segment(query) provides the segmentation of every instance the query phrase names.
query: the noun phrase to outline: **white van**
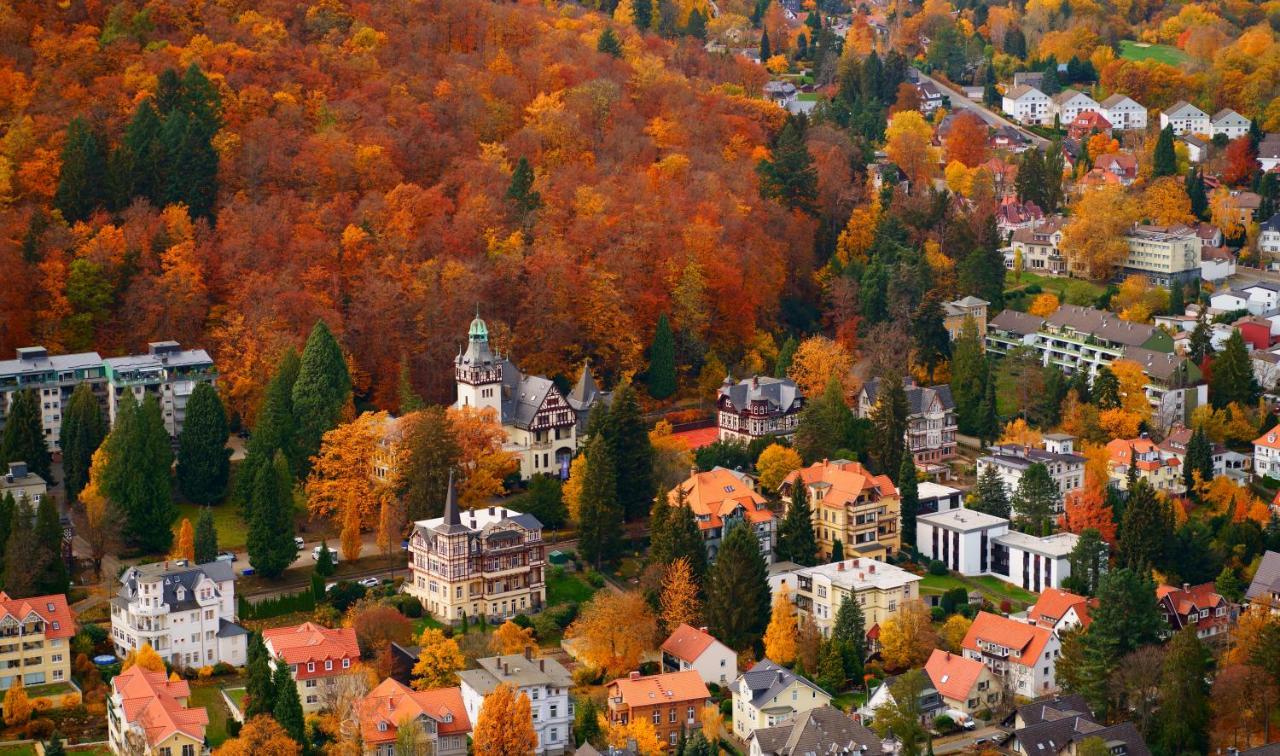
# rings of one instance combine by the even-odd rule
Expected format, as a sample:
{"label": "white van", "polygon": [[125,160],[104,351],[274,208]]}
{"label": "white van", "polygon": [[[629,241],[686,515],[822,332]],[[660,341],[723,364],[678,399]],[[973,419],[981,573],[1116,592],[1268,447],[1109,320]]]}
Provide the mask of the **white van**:
{"label": "white van", "polygon": [[976,728],[976,722],[973,717],[966,713],[956,709],[947,709],[942,713],[946,716],[950,718],[959,726],[967,730],[972,730]]}
{"label": "white van", "polygon": [[[313,548],[312,557],[314,561],[318,561],[322,551],[322,546],[317,546]],[[330,555],[333,566],[339,564],[339,556],[336,551],[330,550]]]}

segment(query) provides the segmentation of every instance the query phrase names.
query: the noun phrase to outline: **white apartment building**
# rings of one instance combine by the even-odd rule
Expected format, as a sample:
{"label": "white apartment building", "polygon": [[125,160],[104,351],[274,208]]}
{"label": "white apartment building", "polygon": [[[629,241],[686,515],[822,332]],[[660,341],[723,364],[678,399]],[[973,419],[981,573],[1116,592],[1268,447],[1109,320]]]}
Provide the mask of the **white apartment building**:
{"label": "white apartment building", "polygon": [[1064,89],[1051,98],[1051,107],[1052,113],[1064,127],[1072,122],[1083,113],[1088,111],[1101,112],[1103,107],[1090,96],[1078,90],[1070,89]]}
{"label": "white apartment building", "polygon": [[979,458],[977,462],[977,475],[982,475],[988,467],[993,467],[1010,493],[1016,489],[1027,469],[1035,464],[1043,464],[1057,485],[1063,497],[1083,486],[1085,457],[1074,452],[1074,437],[1067,434],[1051,433],[1044,436],[1044,449],[1012,444],[997,444],[989,447],[989,454]]}
{"label": "white apartment building", "polygon": [[1273,254],[1280,253],[1280,212],[1260,225],[1259,246],[1262,251]]}
{"label": "white apartment building", "polygon": [[824,637],[828,636],[841,605],[847,600],[856,600],[863,613],[866,628],[883,623],[896,616],[905,602],[918,598],[920,577],[900,567],[869,558],[856,558],[817,566],[771,572],[768,578],[771,590],[775,595],[786,586],[798,612],[807,613]]}
{"label": "white apartment building", "polygon": [[16,349],[16,359],[0,361],[0,431],[3,426],[17,392],[29,389],[36,391],[41,408],[42,428],[47,448],[52,452],[59,449],[62,418],[74,389],[81,383],[88,383],[105,409],[106,403],[106,380],[102,358],[95,352],[89,352],[63,355],[50,355],[42,345]]}
{"label": "white apartment building", "polygon": [[1234,110],[1228,108],[1219,111],[1211,117],[1211,133],[1214,137],[1220,134],[1225,136],[1229,139],[1234,139],[1248,134],[1251,127],[1251,121]]}
{"label": "white apartment building", "polygon": [[1061,644],[1057,634],[1046,628],[986,612],[979,612],[962,644],[965,657],[982,662],[1002,681],[1007,694],[1027,699],[1039,697],[1056,691],[1056,662],[1061,653]]}
{"label": "white apartment building", "polygon": [[177,341],[150,342],[147,354],[108,358],[103,361],[108,386],[107,405],[110,422],[114,424],[125,392],[130,392],[140,404],[148,394],[155,396],[159,402],[163,421],[170,435],[176,437],[182,431],[187,402],[197,383],[212,383],[217,379],[214,365],[206,350],[183,350]]}
{"label": "white apartment building", "polygon": [[1002,110],[1013,119],[1025,125],[1040,125],[1051,124],[1053,119],[1052,100],[1037,88],[1024,84],[1019,84],[1011,87],[1004,93],[1002,100]]}
{"label": "white apartment building", "polygon": [[1147,109],[1126,95],[1115,94],[1102,101],[1102,114],[1112,125],[1113,129],[1120,130],[1138,130],[1147,128]]}
{"label": "white apartment building", "polygon": [[120,577],[121,587],[111,606],[111,636],[119,657],[148,644],[162,657],[177,667],[201,667],[223,662],[242,667],[246,662],[248,632],[237,623],[233,568],[230,563],[217,561],[201,565],[182,567],[173,562],[164,562],[128,567]]}
{"label": "white apartment building", "polygon": [[1161,113],[1160,120],[1161,129],[1172,127],[1174,135],[1182,135],[1188,133],[1200,135],[1211,135],[1211,120],[1208,114],[1185,101],[1180,101]]}
{"label": "white apartment building", "polygon": [[574,719],[574,704],[569,692],[573,684],[570,673],[555,659],[533,657],[530,649],[523,654],[489,657],[476,660],[478,668],[458,672],[464,705],[471,723],[478,722],[484,698],[501,684],[506,684],[527,695],[530,700],[534,727],[538,736],[538,743],[535,753],[539,756],[554,756],[573,750],[572,732]]}
{"label": "white apartment building", "polygon": [[956,510],[919,516],[917,522],[917,552],[929,559],[941,561],[951,570],[969,576],[990,575],[1033,592],[1059,587],[1070,574],[1069,554],[1079,539],[1075,534],[1061,533],[1045,537],[1037,537],[1011,530],[1007,519],[968,509]]}
{"label": "white apartment building", "polygon": [[1193,229],[1183,226],[1164,227],[1138,225],[1127,235],[1128,253],[1122,268],[1122,275],[1142,274],[1154,285],[1167,288],[1174,286],[1199,285],[1201,274],[1201,241]]}
{"label": "white apartment building", "polygon": [[1271,477],[1280,478],[1280,425],[1278,425],[1253,441],[1254,449],[1253,469],[1256,476],[1260,478]]}

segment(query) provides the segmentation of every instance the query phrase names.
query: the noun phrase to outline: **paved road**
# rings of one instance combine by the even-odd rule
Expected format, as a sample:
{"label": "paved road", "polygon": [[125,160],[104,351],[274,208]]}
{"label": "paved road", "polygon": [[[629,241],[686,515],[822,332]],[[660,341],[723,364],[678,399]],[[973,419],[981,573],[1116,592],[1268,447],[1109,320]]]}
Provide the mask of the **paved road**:
{"label": "paved road", "polygon": [[933,751],[940,756],[944,754],[958,753],[971,750],[978,739],[984,739],[989,742],[983,745],[990,745],[990,739],[996,735],[1004,735],[1008,733],[1001,728],[994,726],[987,726],[949,737],[936,739],[933,743]]}
{"label": "paved road", "polygon": [[993,127],[1007,126],[1013,128],[1042,150],[1050,146],[1050,141],[1001,116],[985,107],[980,103],[969,99],[964,93],[953,88],[940,81],[920,71],[919,76],[921,81],[930,81],[941,90],[949,94],[954,110],[963,110],[974,114],[981,118],[988,124]]}

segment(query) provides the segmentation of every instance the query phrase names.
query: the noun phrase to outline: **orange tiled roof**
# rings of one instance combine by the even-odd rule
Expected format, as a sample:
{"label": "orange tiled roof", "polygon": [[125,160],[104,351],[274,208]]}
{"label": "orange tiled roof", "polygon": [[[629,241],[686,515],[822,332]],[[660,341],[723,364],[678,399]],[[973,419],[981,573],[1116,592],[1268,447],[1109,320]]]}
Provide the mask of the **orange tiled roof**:
{"label": "orange tiled roof", "polygon": [[1157,586],[1156,593],[1157,600],[1162,600],[1169,596],[1170,602],[1179,614],[1185,615],[1194,610],[1205,609],[1212,609],[1226,601],[1216,590],[1215,583],[1205,583],[1184,589],[1166,585]]}
{"label": "orange tiled roof", "polygon": [[1278,425],[1253,441],[1254,445],[1262,446],[1274,449],[1280,449],[1280,425]]}
{"label": "orange tiled roof", "polygon": [[1046,589],[1041,593],[1034,606],[1028,610],[1028,619],[1037,625],[1043,627],[1052,628],[1070,609],[1075,608],[1076,612],[1080,619],[1082,626],[1087,627],[1091,621],[1089,614],[1089,599],[1066,591],[1051,587]]}
{"label": "orange tiled roof", "polygon": [[673,505],[677,500],[677,492],[681,486],[686,492],[686,502],[697,518],[699,529],[706,530],[723,526],[723,519],[739,508],[743,510],[748,521],[755,523],[772,521],[774,516],[764,497],[752,489],[750,485],[731,470],[718,467],[710,471],[696,473],[669,493],[669,500]]}
{"label": "orange tiled roof", "polygon": [[[1144,455],[1154,453],[1159,454],[1157,446],[1148,438],[1137,438],[1133,439],[1115,439],[1108,443],[1106,447],[1111,464],[1127,466],[1131,458],[1131,452],[1138,455]],[[1175,456],[1167,459],[1149,460],[1136,459],[1136,465],[1139,470],[1148,471],[1153,471],[1163,466],[1180,466],[1181,462]]]}
{"label": "orange tiled roof", "polygon": [[311,622],[306,622],[296,626],[263,630],[263,640],[274,656],[281,657],[290,665],[329,660],[338,661],[347,657],[354,662],[361,657],[354,629],[350,628],[330,629]]}
{"label": "orange tiled roof", "polygon": [[1026,666],[1035,666],[1051,636],[1051,630],[986,612],[979,612],[964,639],[963,648],[981,653],[978,642],[980,640],[1010,649],[1010,661]]}
{"label": "orange tiled roof", "polygon": [[33,612],[46,623],[45,636],[51,639],[72,637],[75,633],[75,615],[69,607],[65,595],[56,594],[18,599],[11,599],[6,592],[0,591],[0,607],[4,614],[0,616],[11,616],[19,622],[25,621]]}
{"label": "orange tiled roof", "polygon": [[823,503],[830,505],[842,506],[855,503],[862,494],[869,490],[877,492],[882,496],[897,496],[898,492],[891,479],[885,475],[874,476],[859,463],[845,460],[830,461],[826,460],[790,473],[784,480],[784,485],[791,484],[799,477],[809,486],[817,484],[826,484],[830,487],[823,496]]}
{"label": "orange tiled roof", "polygon": [[391,678],[387,678],[356,704],[364,741],[368,744],[392,743],[396,740],[399,723],[407,718],[428,717],[437,722],[437,733],[442,736],[470,733],[471,726],[464,706],[460,687],[439,688],[421,691],[415,691]]}
{"label": "orange tiled roof", "polygon": [[661,646],[661,650],[685,661],[692,662],[699,658],[704,651],[718,640],[704,630],[693,627],[683,622],[667,639]]}
{"label": "orange tiled roof", "polygon": [[966,658],[959,654],[952,654],[943,650],[935,649],[924,667],[934,687],[943,697],[955,700],[966,700],[985,666],[979,661]]}
{"label": "orange tiled roof", "polygon": [[112,678],[113,693],[120,696],[125,721],[138,724],[145,732],[148,743],[154,747],[176,732],[181,732],[196,740],[203,740],[209,718],[205,708],[187,708],[184,703],[191,693],[186,681],[170,681],[163,672],[151,671],[136,665]]}
{"label": "orange tiled roof", "polygon": [[645,676],[619,678],[608,685],[608,699],[620,697],[622,705],[628,708],[667,704],[677,702],[691,702],[708,698],[710,694],[699,673],[693,670]]}

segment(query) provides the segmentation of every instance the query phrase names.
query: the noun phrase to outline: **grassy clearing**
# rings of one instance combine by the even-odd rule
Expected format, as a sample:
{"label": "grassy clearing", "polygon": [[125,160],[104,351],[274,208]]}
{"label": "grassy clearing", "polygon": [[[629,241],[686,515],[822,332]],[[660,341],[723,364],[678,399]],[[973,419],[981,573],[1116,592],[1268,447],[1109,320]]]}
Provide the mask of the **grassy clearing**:
{"label": "grassy clearing", "polygon": [[26,687],[26,693],[29,698],[51,697],[59,697],[68,693],[76,692],[76,690],[70,683],[64,682],[54,682]]}
{"label": "grassy clearing", "polygon": [[108,746],[102,745],[96,745],[87,747],[67,747],[65,751],[82,756],[113,756]]}
{"label": "grassy clearing", "polygon": [[977,590],[993,603],[997,605],[1006,600],[1012,604],[1015,612],[1023,605],[1030,605],[1036,601],[1036,595],[992,576],[966,577],[953,574],[941,575],[924,575],[920,584],[920,593],[928,595],[940,595],[954,588],[962,588],[968,591]]}
{"label": "grassy clearing", "polygon": [[597,589],[590,585],[579,573],[561,572],[556,571],[556,574],[550,574],[547,579],[547,606],[554,606],[558,604],[571,602],[582,603],[590,599],[595,593]]}
{"label": "grassy clearing", "polygon": [[209,745],[214,748],[220,745],[228,738],[227,727],[227,722],[230,716],[226,703],[221,694],[222,688],[217,685],[201,685],[191,687],[190,707],[205,707],[209,717],[209,723],[206,729],[206,738]]}
{"label": "grassy clearing", "polygon": [[1041,276],[1025,271],[1019,275],[1011,271],[1006,275],[1006,300],[1011,298],[1010,305],[1024,311],[1029,306],[1034,296],[1025,292],[1031,285],[1039,285],[1042,291],[1055,293],[1061,302],[1085,306],[1093,306],[1096,301],[1106,290],[1105,286],[1079,279],[1060,277]]}
{"label": "grassy clearing", "polygon": [[[248,524],[241,518],[236,506],[228,501],[211,507],[220,550],[243,550],[247,542]],[[178,505],[179,517],[175,522],[174,529],[176,533],[181,524],[182,518],[188,518],[194,526],[198,520],[203,506],[187,502]]]}
{"label": "grassy clearing", "polygon": [[0,756],[35,756],[34,744],[28,743],[15,745],[0,747]]}
{"label": "grassy clearing", "polygon": [[1186,53],[1172,46],[1157,44],[1145,44],[1130,40],[1121,40],[1120,45],[1121,57],[1135,61],[1152,60],[1174,66],[1181,66],[1189,59]]}

